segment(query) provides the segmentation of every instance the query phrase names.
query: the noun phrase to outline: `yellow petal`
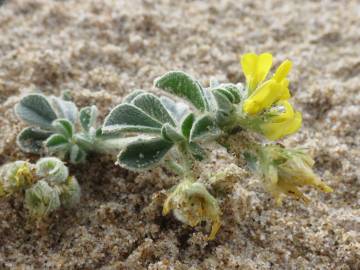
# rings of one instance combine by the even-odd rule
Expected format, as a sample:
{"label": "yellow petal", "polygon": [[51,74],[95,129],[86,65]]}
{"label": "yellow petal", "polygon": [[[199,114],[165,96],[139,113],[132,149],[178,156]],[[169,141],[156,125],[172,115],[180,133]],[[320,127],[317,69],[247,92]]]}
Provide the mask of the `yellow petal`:
{"label": "yellow petal", "polygon": [[241,56],[241,64],[243,72],[247,80],[248,78],[249,77],[253,77],[256,71],[256,69],[258,57],[256,54],[252,53],[248,53]]}
{"label": "yellow petal", "polygon": [[289,80],[286,78],[282,80],[280,84],[281,89],[281,93],[280,100],[286,100],[290,98],[291,97],[289,89]]}
{"label": "yellow petal", "polygon": [[301,127],[302,123],[302,115],[299,111],[295,112],[294,118],[292,120],[288,120],[291,122],[287,125],[287,128],[284,133],[285,133],[284,137],[285,135],[289,135],[295,133]]}
{"label": "yellow petal", "polygon": [[250,97],[246,99],[243,106],[243,110],[248,114],[252,115],[256,114],[260,112],[266,108],[270,107],[275,101],[279,99],[279,95],[277,89],[274,87],[276,83],[274,80],[269,80],[264,83],[258,88],[256,90]]}
{"label": "yellow petal", "polygon": [[285,60],[278,68],[275,73],[273,77],[273,79],[280,83],[283,79],[285,79],[288,74],[291,70],[292,66],[292,62],[289,60]]}
{"label": "yellow petal", "polygon": [[257,76],[258,84],[262,82],[265,79],[269,72],[271,68],[272,64],[272,55],[269,53],[262,53],[264,54],[260,54],[258,58],[257,71]]}
{"label": "yellow petal", "polygon": [[34,177],[28,164],[26,162],[24,165],[19,168],[18,169],[16,173],[14,178],[16,183],[16,187],[22,187],[26,185],[30,184],[34,181]]}
{"label": "yellow petal", "polygon": [[271,117],[271,122],[276,123],[283,122],[288,120],[294,118],[294,111],[292,105],[286,100],[281,100],[277,102],[277,103],[278,106],[282,106],[284,110],[284,112],[278,114],[278,115]]}
{"label": "yellow petal", "polygon": [[172,202],[172,197],[170,194],[165,201],[163,206],[162,215],[165,216],[171,211],[173,207]]}
{"label": "yellow petal", "polygon": [[250,93],[265,79],[271,68],[272,64],[272,55],[268,53],[264,53],[259,55],[253,53],[244,54],[241,58],[241,63],[242,69],[246,78],[247,84],[248,90],[249,88]]}
{"label": "yellow petal", "polygon": [[301,127],[302,121],[302,116],[300,112],[295,112],[294,117],[291,119],[281,122],[278,123],[270,122],[262,124],[261,127],[263,134],[267,139],[272,140],[276,140],[287,135],[293,134],[294,133]]}
{"label": "yellow petal", "polygon": [[306,196],[294,185],[293,185],[287,181],[279,181],[278,185],[279,187],[282,191],[284,193],[294,197],[294,198],[302,200],[305,203],[309,203],[310,201],[310,199]]}
{"label": "yellow petal", "polygon": [[277,185],[278,181],[278,174],[277,169],[273,166],[269,166],[269,167],[268,171],[267,176],[270,181],[269,185],[270,183],[273,186]]}
{"label": "yellow petal", "polygon": [[221,225],[220,218],[216,218],[218,219],[212,220],[212,226],[210,235],[208,236],[208,240],[213,240],[215,237]]}

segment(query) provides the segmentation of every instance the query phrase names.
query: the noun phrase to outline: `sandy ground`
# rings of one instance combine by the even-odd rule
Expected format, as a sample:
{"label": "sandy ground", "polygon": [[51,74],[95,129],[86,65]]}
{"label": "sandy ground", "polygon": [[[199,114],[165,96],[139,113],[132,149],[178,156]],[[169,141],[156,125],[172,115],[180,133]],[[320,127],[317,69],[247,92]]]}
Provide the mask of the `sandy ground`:
{"label": "sandy ground", "polygon": [[[290,77],[294,103],[304,116],[304,126],[298,134],[283,141],[287,146],[300,145],[312,148],[316,161],[316,171],[336,192],[322,195],[318,191],[306,190],[313,202],[306,206],[296,201],[287,200],[279,209],[258,184],[257,179],[244,173],[231,190],[220,198],[223,215],[223,225],[215,241],[206,242],[208,227],[200,226],[193,229],[180,223],[170,216],[161,217],[161,207],[165,190],[176,184],[176,179],[160,168],[139,175],[114,166],[108,157],[91,157],[88,164],[71,168],[84,189],[79,209],[57,212],[49,218],[47,231],[39,231],[27,219],[20,195],[0,202],[0,269],[268,269],[360,269],[360,44],[360,2],[347,0],[339,1],[271,1],[253,0],[195,1],[147,0],[117,1],[103,0],[81,1],[7,0],[0,8],[0,164],[17,159],[36,160],[36,156],[22,154],[14,143],[16,134],[24,126],[14,117],[13,106],[22,94],[39,90],[47,94],[59,94],[62,90],[70,89],[78,105],[96,104],[100,107],[102,117],[129,92],[135,88],[152,89],[152,79],[169,70],[180,68],[207,84],[211,76],[223,81],[243,81],[237,55],[251,51],[273,53],[277,64],[288,56],[295,64]],[[224,161],[236,163],[225,153],[218,153],[221,159],[210,161],[209,171],[218,169]]]}

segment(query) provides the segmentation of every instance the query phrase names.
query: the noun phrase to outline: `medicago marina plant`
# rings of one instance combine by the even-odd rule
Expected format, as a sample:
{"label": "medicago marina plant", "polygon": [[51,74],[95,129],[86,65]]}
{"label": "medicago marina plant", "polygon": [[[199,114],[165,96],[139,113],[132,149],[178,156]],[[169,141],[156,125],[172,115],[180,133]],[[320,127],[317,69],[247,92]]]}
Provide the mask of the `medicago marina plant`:
{"label": "medicago marina plant", "polygon": [[16,193],[25,192],[24,206],[28,210],[31,217],[37,219],[41,219],[45,217],[62,206],[66,208],[72,207],[78,204],[80,200],[80,187],[75,177],[69,175],[68,169],[61,160],[51,157],[46,157],[38,160],[37,164],[33,164],[26,161],[17,161],[5,164],[0,167],[0,198],[11,196]]}
{"label": "medicago marina plant", "polygon": [[[135,171],[141,171],[162,165],[179,175],[179,184],[171,189],[164,203],[163,214],[167,215],[171,210],[180,221],[193,226],[204,220],[213,223],[209,239],[214,238],[221,224],[221,211],[216,199],[199,179],[199,173],[196,169],[198,163],[206,163],[209,152],[207,145],[213,143],[218,147],[226,147],[230,153],[235,149],[242,154],[249,164],[249,168],[261,178],[264,188],[274,196],[277,204],[281,204],[283,197],[288,195],[306,202],[310,200],[298,189],[306,185],[313,186],[325,192],[333,191],[312,171],[314,161],[302,148],[288,149],[274,141],[296,132],[301,126],[302,120],[301,113],[294,110],[289,101],[290,97],[288,74],[293,64],[287,59],[277,68],[273,75],[269,75],[272,64],[272,55],[268,53],[258,55],[251,53],[241,56],[241,65],[246,78],[246,84],[220,83],[213,80],[209,87],[204,87],[195,79],[182,71],[171,71],[156,79],[153,85],[167,94],[159,96],[143,90],[136,90],[131,93],[107,115],[101,128],[89,129],[94,123],[92,110],[88,106],[83,117],[81,109],[78,122],[82,128],[78,133],[74,132],[77,118],[74,108],[72,118],[60,110],[62,106],[54,106],[54,101],[61,104],[70,104],[52,97],[48,98],[40,95],[31,95],[23,98],[16,109],[18,116],[33,127],[26,128],[19,136],[18,144],[27,151],[27,145],[44,146],[51,153],[60,153],[62,158],[69,157],[72,162],[83,161],[85,158],[77,158],[78,148],[85,152],[118,152],[116,163],[125,168]],[[30,97],[40,99],[48,111],[45,115],[38,110],[40,102],[28,102]],[[233,139],[239,132],[245,134],[258,134],[254,136],[243,136],[244,141],[240,142]],[[36,134],[47,134],[42,137]]]}

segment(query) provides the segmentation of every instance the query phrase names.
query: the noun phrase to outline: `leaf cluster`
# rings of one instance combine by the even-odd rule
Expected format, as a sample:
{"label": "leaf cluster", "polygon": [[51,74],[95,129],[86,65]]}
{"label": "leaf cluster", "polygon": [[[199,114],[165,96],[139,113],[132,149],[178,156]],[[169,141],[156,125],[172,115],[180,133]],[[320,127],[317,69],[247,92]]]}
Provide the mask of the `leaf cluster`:
{"label": "leaf cluster", "polygon": [[233,84],[218,84],[208,88],[202,87],[200,83],[184,72],[172,71],[155,80],[155,87],[185,100],[189,105],[181,102],[177,102],[165,96],[158,97],[150,93],[140,90],[136,90],[126,97],[123,103],[115,107],[105,119],[102,129],[103,134],[120,137],[125,136],[135,138],[120,153],[118,157],[118,163],[122,166],[132,170],[138,170],[150,168],[162,161],[167,153],[177,150],[173,156],[176,161],[180,158],[194,160],[203,160],[206,156],[206,152],[203,147],[204,143],[215,140],[222,135],[224,127],[232,121],[235,105],[241,101],[241,87]]}
{"label": "leaf cluster", "polygon": [[79,110],[73,102],[54,96],[47,97],[41,94],[31,94],[22,98],[20,102],[15,107],[15,111],[18,117],[30,126],[22,130],[17,137],[17,145],[25,152],[38,154],[46,152],[48,154],[54,154],[63,159],[68,159],[73,163],[78,163],[82,162],[86,159],[87,153],[93,150],[96,139],[100,136],[100,129],[95,128],[97,116],[97,109],[95,105],[82,108]]}

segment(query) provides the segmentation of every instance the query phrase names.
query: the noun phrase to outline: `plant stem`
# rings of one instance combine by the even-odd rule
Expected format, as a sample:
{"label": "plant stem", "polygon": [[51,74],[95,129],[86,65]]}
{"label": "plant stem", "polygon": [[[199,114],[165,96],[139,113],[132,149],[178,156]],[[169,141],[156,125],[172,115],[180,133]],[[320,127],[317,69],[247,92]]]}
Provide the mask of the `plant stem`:
{"label": "plant stem", "polygon": [[185,171],[183,167],[174,161],[172,160],[165,160],[165,166],[170,170],[176,174],[180,176],[183,176],[185,173]]}
{"label": "plant stem", "polygon": [[180,154],[180,159],[183,165],[184,173],[184,177],[188,177],[191,179],[193,179],[193,171],[192,173],[193,160],[191,155],[188,150],[186,145],[184,144],[178,144],[177,146],[179,154]]}

